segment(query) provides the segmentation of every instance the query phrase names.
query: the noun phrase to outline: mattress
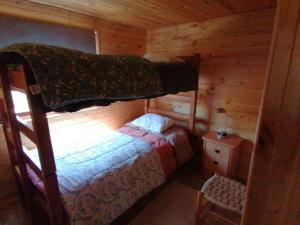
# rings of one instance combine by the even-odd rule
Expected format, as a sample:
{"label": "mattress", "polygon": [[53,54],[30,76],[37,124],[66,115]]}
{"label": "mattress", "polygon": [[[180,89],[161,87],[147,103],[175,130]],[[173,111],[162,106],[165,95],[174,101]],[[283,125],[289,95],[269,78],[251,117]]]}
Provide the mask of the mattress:
{"label": "mattress", "polygon": [[[100,224],[104,225],[110,223],[123,213],[142,197],[163,183],[167,177],[175,170],[180,160],[176,159],[176,142],[174,138],[170,138],[171,135],[182,141],[180,128],[173,128],[163,134],[154,134],[138,128],[126,125],[118,130],[105,135],[90,134],[87,139],[74,141],[74,143],[60,144],[53,143],[60,192],[70,223],[78,225],[83,224]],[[29,175],[34,185],[43,193],[44,191],[43,184],[32,170],[28,167]],[[38,155],[36,150],[32,150],[25,153],[38,165]]]}

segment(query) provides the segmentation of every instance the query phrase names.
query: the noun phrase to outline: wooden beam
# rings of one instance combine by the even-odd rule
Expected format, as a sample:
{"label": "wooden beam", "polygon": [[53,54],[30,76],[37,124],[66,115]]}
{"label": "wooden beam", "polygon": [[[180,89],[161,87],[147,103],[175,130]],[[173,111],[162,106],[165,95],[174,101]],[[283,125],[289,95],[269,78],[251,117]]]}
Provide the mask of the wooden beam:
{"label": "wooden beam", "polygon": [[[64,215],[63,206],[61,201],[56,171],[55,161],[52,146],[49,129],[46,113],[41,110],[40,105],[40,101],[37,95],[32,95],[27,88],[26,92],[31,115],[33,128],[36,138],[36,143],[38,151],[41,167],[44,177],[44,186],[47,204],[49,209],[50,221],[51,225],[60,225],[64,224]],[[27,86],[32,85],[33,79],[32,81],[33,76],[31,71],[26,62],[22,69],[22,74],[26,79]]]}
{"label": "wooden beam", "polygon": [[193,91],[190,101],[190,108],[189,125],[189,130],[192,135],[194,135],[195,129],[195,121],[197,105],[197,95],[198,91]]}
{"label": "wooden beam", "polygon": [[40,168],[33,162],[29,156],[26,153],[24,154],[26,162],[28,165],[35,173],[39,178],[42,182],[44,179],[44,177],[42,172]]}
{"label": "wooden beam", "polygon": [[300,66],[299,62],[300,56],[300,0],[279,0],[276,15],[276,19],[270,56],[267,80],[264,93],[264,101],[260,116],[259,136],[257,136],[256,145],[252,159],[251,167],[251,171],[248,183],[247,197],[246,205],[242,222],[243,225],[293,225],[300,224],[300,197],[299,193],[300,187],[300,141],[299,137],[300,117]]}
{"label": "wooden beam", "polygon": [[17,117],[17,124],[20,131],[34,143],[36,144],[37,143],[37,139],[35,133],[32,128],[32,126],[31,126],[25,121],[21,118],[17,116],[16,119]]}
{"label": "wooden beam", "polygon": [[178,120],[188,122],[190,118],[189,115],[186,115],[178,113],[177,112],[164,110],[153,108],[150,107],[148,110],[148,112],[153,113],[161,114],[162,115],[167,116],[176,120]]}
{"label": "wooden beam", "polygon": [[12,86],[16,89],[18,90],[25,91],[26,89],[26,82],[23,75],[22,77],[21,75],[22,71],[20,70],[11,70],[10,69],[9,74],[11,85]]}
{"label": "wooden beam", "polygon": [[145,110],[144,108],[146,114],[147,113],[149,112],[150,103],[150,99],[146,99],[145,102]]}
{"label": "wooden beam", "polygon": [[11,145],[12,148],[15,148],[13,136],[12,132],[10,128],[11,127],[7,127],[3,126],[4,132],[6,139],[8,145]]}
{"label": "wooden beam", "polygon": [[95,41],[96,49],[96,53],[98,56],[101,52],[100,51],[100,42],[99,33],[96,29],[95,31]]}
{"label": "wooden beam", "polygon": [[[195,125],[196,119],[195,121],[196,115],[197,105],[198,91],[193,91],[191,96],[190,103],[190,109],[189,126],[189,130],[192,136],[194,136],[195,130]],[[198,81],[200,73],[200,55],[198,54],[199,55],[195,55],[193,59],[193,63],[196,69],[197,73],[197,84],[198,82]]]}
{"label": "wooden beam", "polygon": [[190,96],[183,96],[176,94],[178,95],[172,94],[168,94],[168,95],[156,98],[156,99],[160,100],[171,101],[177,102],[190,103]]}

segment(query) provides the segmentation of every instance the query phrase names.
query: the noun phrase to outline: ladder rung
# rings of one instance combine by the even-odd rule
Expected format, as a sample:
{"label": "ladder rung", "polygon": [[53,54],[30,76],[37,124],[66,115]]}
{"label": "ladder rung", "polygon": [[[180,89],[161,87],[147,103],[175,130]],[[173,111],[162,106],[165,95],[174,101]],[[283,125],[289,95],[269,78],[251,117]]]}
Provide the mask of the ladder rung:
{"label": "ladder rung", "polygon": [[190,103],[191,99],[190,101],[191,97],[189,96],[182,96],[178,95],[168,94],[168,95],[156,98],[159,99],[169,101],[181,102],[186,103]]}
{"label": "ladder rung", "polygon": [[171,111],[164,110],[153,108],[148,108],[148,112],[152,113],[156,113],[166,116],[170,117],[176,120],[187,121],[189,121],[189,115],[181,114]]}
{"label": "ladder rung", "polygon": [[41,170],[31,159],[24,151],[24,154],[26,162],[28,165],[35,173],[43,182],[44,178],[43,174]]}
{"label": "ladder rung", "polygon": [[36,145],[37,141],[35,133],[30,125],[31,124],[29,124],[21,118],[17,116],[17,124],[20,131],[34,143],[35,143]]}

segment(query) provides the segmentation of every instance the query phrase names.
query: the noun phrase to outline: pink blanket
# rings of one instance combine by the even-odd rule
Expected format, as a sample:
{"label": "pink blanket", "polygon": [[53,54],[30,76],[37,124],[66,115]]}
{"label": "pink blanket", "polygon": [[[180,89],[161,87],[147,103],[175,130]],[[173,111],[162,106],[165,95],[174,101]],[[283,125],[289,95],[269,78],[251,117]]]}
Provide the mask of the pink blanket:
{"label": "pink blanket", "polygon": [[128,135],[142,140],[146,142],[152,146],[158,153],[160,157],[163,168],[166,176],[168,176],[173,172],[175,171],[176,167],[176,160],[174,152],[172,147],[163,137],[138,129],[129,126],[125,126],[117,130],[120,132]]}

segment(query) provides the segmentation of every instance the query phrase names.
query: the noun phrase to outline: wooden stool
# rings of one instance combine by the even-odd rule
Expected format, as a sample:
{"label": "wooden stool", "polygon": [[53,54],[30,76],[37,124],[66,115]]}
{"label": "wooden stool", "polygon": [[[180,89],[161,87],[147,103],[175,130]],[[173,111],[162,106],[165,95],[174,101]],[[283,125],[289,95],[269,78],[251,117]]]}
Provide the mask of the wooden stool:
{"label": "wooden stool", "polygon": [[[213,211],[216,205],[217,206],[223,209],[238,213],[241,216],[244,206],[246,190],[246,186],[234,180],[216,174],[212,177],[206,181],[202,189],[198,194],[198,199],[196,215],[196,223],[200,220],[201,214],[204,209],[208,209],[208,205],[212,205],[212,209],[206,211],[209,213],[229,223],[237,225],[237,223]],[[205,199],[207,201],[203,204]]]}

